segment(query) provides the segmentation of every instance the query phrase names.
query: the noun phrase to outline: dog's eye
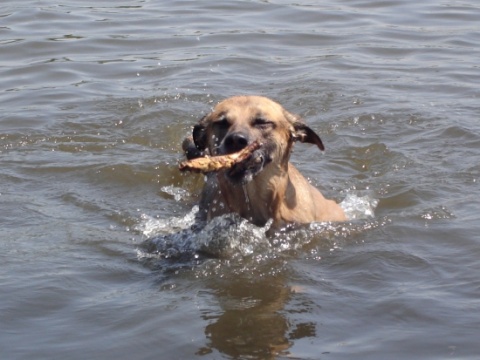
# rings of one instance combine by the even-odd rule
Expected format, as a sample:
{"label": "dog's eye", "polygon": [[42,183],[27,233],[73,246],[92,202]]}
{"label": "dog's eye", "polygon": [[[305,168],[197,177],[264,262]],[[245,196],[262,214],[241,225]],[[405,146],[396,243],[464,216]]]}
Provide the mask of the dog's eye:
{"label": "dog's eye", "polygon": [[213,123],[213,126],[220,128],[228,128],[230,124],[225,116],[223,116],[218,119],[218,120]]}
{"label": "dog's eye", "polygon": [[262,118],[255,118],[253,122],[253,126],[259,128],[264,128],[262,129],[274,127],[274,123],[266,119]]}

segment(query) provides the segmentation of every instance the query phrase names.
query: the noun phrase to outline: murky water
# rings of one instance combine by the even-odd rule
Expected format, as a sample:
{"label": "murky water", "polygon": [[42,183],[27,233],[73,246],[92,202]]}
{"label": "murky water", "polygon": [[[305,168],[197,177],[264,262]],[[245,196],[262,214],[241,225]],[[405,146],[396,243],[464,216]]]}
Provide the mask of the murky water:
{"label": "murky water", "polygon": [[[0,6],[0,353],[2,359],[188,359],[192,358],[399,359],[477,359],[480,355],[480,217],[479,213],[480,145],[480,4],[472,0],[421,1],[145,1],[6,1]],[[287,232],[269,241],[263,230],[230,215],[217,220],[198,233],[189,229],[203,178],[177,172],[181,141],[200,117],[226,95],[257,94],[273,97],[291,111],[301,114],[320,135],[328,150],[322,155],[315,148],[299,144],[291,160],[324,194],[340,202],[349,210],[352,220],[344,224],[313,224]],[[156,238],[155,250],[142,245],[147,238]]]}

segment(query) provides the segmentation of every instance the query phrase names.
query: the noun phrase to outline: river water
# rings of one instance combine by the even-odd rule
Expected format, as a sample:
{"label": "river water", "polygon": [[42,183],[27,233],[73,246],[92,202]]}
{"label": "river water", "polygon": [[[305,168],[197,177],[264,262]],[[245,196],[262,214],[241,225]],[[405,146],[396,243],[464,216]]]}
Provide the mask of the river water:
{"label": "river water", "polygon": [[[480,67],[480,2],[472,0],[314,1],[310,0],[234,1],[106,1],[3,1],[0,7],[0,353],[1,359],[478,359],[480,355]],[[195,122],[218,101],[235,94],[261,94],[276,99],[290,111],[299,114],[319,133],[327,149],[323,155],[314,147],[298,144],[291,160],[322,192],[350,209],[352,219],[344,224],[314,224],[267,240],[263,230],[234,217],[221,218],[199,234],[189,231],[203,177],[178,173],[177,164],[182,158],[180,144]],[[222,248],[213,258],[200,257],[197,250]],[[156,249],[144,246],[145,239],[156,238]]]}

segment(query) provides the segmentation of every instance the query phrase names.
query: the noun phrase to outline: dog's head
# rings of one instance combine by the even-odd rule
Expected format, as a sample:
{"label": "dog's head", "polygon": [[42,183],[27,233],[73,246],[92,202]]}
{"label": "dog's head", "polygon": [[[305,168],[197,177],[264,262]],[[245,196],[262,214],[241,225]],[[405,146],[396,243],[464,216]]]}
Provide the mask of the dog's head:
{"label": "dog's head", "polygon": [[225,173],[225,177],[233,183],[247,183],[271,164],[286,171],[293,143],[297,141],[314,144],[324,151],[322,142],[318,135],[302,121],[299,117],[288,112],[279,104],[265,97],[257,96],[235,96],[227,99],[216,105],[212,112],[202,118],[193,130],[193,137],[196,147],[201,151],[208,150],[211,155],[223,155],[239,151],[252,142],[257,141],[263,144],[261,148],[255,151],[248,161],[236,165]]}

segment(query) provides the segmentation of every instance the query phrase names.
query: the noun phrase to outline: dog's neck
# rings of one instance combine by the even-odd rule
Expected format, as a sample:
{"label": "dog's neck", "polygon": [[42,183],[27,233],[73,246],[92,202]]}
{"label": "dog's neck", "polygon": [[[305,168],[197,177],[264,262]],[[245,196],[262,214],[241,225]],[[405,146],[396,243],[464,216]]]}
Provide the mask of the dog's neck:
{"label": "dog's neck", "polygon": [[219,179],[219,183],[223,198],[229,210],[238,214],[258,226],[264,226],[271,218],[277,226],[281,219],[281,207],[295,202],[295,190],[290,180],[288,172],[288,163],[287,169],[275,168],[272,166],[260,173],[249,182],[247,184],[231,186],[226,179]]}

